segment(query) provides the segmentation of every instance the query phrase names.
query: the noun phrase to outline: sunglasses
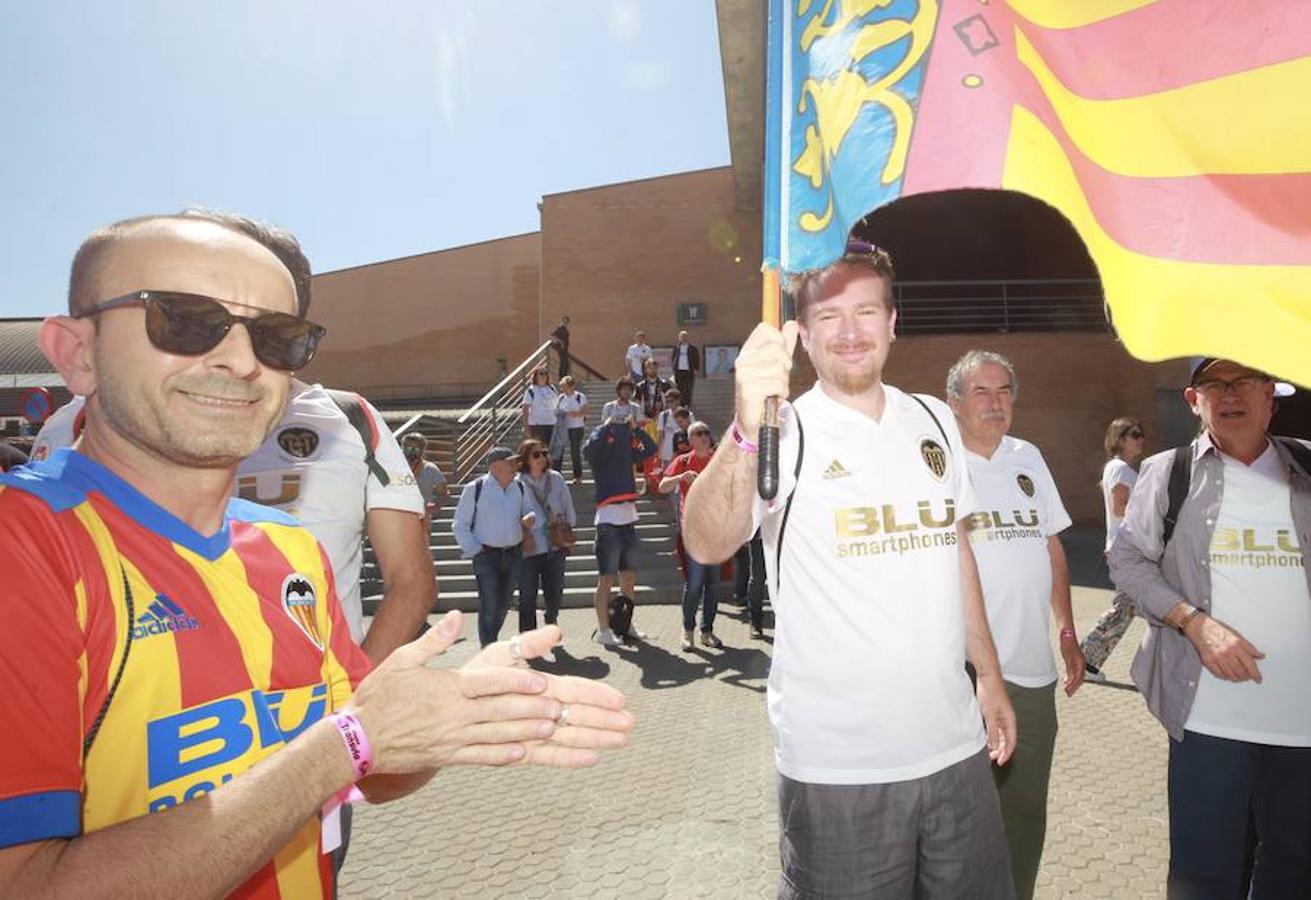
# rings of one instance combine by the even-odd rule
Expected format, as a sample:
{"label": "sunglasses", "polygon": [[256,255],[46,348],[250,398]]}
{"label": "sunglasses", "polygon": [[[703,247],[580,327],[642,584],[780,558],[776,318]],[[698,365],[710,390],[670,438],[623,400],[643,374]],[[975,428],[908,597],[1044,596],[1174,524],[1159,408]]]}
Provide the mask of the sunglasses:
{"label": "sunglasses", "polygon": [[530,458],[545,458],[549,455],[543,451],[537,450],[530,453]]}
{"label": "sunglasses", "polygon": [[845,252],[850,254],[874,255],[880,253],[886,252],[879,246],[870,242],[856,239],[851,239],[846,243]]}
{"label": "sunglasses", "polygon": [[293,371],[302,368],[310,362],[326,329],[308,320],[284,313],[266,312],[256,316],[234,315],[221,301],[202,295],[165,291],[140,290],[132,293],[100,302],[77,314],[75,318],[85,318],[108,310],[135,305],[144,305],[147,336],[155,347],[167,353],[192,356],[209,352],[221,343],[236,323],[246,325],[255,357],[263,364],[275,369]]}
{"label": "sunglasses", "polygon": [[1124,434],[1124,436],[1137,439],[1140,439],[1144,437],[1144,432],[1139,428],[1135,427],[1128,430]]}

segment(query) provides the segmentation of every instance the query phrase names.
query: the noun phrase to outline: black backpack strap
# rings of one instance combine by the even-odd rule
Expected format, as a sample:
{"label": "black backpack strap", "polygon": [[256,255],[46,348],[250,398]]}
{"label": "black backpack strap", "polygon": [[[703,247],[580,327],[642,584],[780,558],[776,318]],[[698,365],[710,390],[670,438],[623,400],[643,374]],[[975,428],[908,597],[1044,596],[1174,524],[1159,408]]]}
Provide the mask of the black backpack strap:
{"label": "black backpack strap", "polygon": [[952,451],[951,444],[940,421],[925,401],[918,395],[913,393],[909,395],[920,405],[933,421],[944,441],[944,448],[949,455]]}
{"label": "black backpack strap", "polygon": [[1297,439],[1283,436],[1273,438],[1288,451],[1306,478],[1311,479],[1311,449]]}
{"label": "black backpack strap", "polygon": [[120,563],[120,569],[124,590],[124,598],[127,628],[123,651],[116,672],[105,699],[83,742],[82,756],[84,763],[87,758],[116,693],[123,676],[133,642],[133,631],[135,627],[135,614],[132,590],[125,570]]}
{"label": "black backpack strap", "polygon": [[1168,507],[1163,520],[1162,544],[1163,550],[1171,539],[1180,513],[1190,488],[1191,479],[1192,445],[1185,445],[1175,449],[1173,457],[1167,491],[1168,495]]}
{"label": "black backpack strap", "polygon": [[799,487],[799,476],[801,471],[804,452],[804,429],[800,418],[794,405],[791,410],[798,432],[798,446],[797,457],[794,469],[794,484],[786,502],[776,542],[776,576],[778,585],[781,589],[781,554],[784,535],[793,500]]}
{"label": "black backpack strap", "polygon": [[360,436],[365,448],[365,465],[384,487],[391,481],[386,469],[377,461],[376,452],[380,438],[373,417],[365,410],[362,398],[358,395],[347,391],[327,389],[328,394]]}
{"label": "black backpack strap", "polygon": [[483,488],[484,481],[487,476],[481,476],[474,484],[475,493],[474,494],[474,501],[473,512],[471,517],[470,530],[472,532],[476,525],[476,519],[478,510],[478,506]]}

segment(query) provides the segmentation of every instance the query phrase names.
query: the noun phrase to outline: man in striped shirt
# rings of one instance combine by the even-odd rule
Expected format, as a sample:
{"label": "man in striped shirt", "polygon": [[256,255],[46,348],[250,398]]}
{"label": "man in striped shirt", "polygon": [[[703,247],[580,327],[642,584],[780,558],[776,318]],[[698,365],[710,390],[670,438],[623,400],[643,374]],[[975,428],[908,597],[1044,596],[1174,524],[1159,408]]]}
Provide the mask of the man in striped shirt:
{"label": "man in striped shirt", "polygon": [[68,314],[43,324],[40,343],[73,392],[87,397],[85,430],[78,446],[0,477],[1,664],[7,677],[0,714],[12,727],[0,753],[0,894],[23,896],[96,893],[157,895],[332,896],[334,881],[320,811],[354,786],[373,803],[411,793],[443,765],[524,762],[571,766],[591,764],[597,748],[622,745],[632,724],[620,694],[595,683],[553,679],[514,665],[559,640],[555,628],[529,634],[518,646],[494,645],[458,672],[426,668],[459,634],[458,615],[397,651],[375,670],[349,637],[324,553],[308,532],[284,514],[230,497],[237,464],[263,441],[284,410],[292,371],[307,363],[323,330],[304,319],[289,270],[272,251],[266,227],[222,217],[158,216],[117,223],[88,237],[73,260]]}

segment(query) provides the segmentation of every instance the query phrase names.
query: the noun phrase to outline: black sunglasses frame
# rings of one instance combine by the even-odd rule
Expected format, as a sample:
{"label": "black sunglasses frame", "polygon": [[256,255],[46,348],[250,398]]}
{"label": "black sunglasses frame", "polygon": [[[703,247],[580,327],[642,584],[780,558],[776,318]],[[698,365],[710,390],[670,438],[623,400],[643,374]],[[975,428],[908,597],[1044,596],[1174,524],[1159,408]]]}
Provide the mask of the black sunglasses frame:
{"label": "black sunglasses frame", "polygon": [[[266,366],[283,371],[297,371],[311,361],[326,330],[323,326],[287,313],[267,312],[254,316],[244,316],[232,313],[220,300],[204,295],[173,291],[140,290],[99,302],[76,314],[73,318],[84,318],[114,309],[140,304],[146,308],[147,337],[156,348],[171,354],[193,356],[210,352],[222,342],[235,324],[244,324],[250,336],[252,349],[257,359]],[[213,332],[206,335],[206,340],[213,339],[207,346],[196,348],[169,346],[169,341],[152,327],[152,307],[170,321],[178,314],[168,306],[170,300],[203,301],[222,312],[223,318],[215,323]],[[271,319],[281,323],[289,320],[307,328],[305,334],[289,339],[272,329]],[[277,353],[278,346],[289,352],[295,343],[302,343],[301,352],[293,359]]]}

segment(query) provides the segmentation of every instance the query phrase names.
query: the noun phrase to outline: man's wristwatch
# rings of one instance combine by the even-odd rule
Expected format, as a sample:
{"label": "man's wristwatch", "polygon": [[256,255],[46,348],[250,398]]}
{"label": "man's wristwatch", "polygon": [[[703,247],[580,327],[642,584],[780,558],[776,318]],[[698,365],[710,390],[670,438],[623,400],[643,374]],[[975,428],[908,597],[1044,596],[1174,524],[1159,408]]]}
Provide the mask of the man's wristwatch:
{"label": "man's wristwatch", "polygon": [[1176,626],[1177,630],[1181,635],[1185,634],[1186,628],[1191,621],[1198,615],[1205,611],[1195,606],[1191,606],[1188,612],[1181,618]]}

